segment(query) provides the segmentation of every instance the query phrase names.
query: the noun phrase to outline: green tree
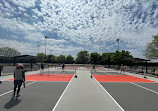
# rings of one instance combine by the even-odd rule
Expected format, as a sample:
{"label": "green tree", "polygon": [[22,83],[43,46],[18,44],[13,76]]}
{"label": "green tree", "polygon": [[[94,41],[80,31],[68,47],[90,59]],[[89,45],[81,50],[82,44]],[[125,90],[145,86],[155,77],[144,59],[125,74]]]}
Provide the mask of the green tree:
{"label": "green tree", "polygon": [[61,55],[57,57],[56,58],[57,63],[65,63],[65,59],[66,59],[65,55]]}
{"label": "green tree", "polygon": [[15,49],[7,47],[4,47],[0,48],[0,56],[10,57],[19,56],[21,55],[20,52],[19,52]]}
{"label": "green tree", "polygon": [[44,62],[45,60],[45,54],[43,53],[38,53],[37,56],[38,59],[36,60],[39,62]]}
{"label": "green tree", "polygon": [[99,64],[101,61],[101,55],[99,53],[95,52],[93,53],[91,53],[90,56],[90,62],[93,64]]}
{"label": "green tree", "polygon": [[74,63],[74,58],[70,55],[69,54],[66,58],[65,63],[70,64]]}
{"label": "green tree", "polygon": [[110,65],[111,63],[111,57],[113,53],[102,53],[101,58],[102,56],[101,63],[105,65]]}
{"label": "green tree", "polygon": [[111,59],[113,63],[119,64],[124,63],[124,59],[128,58],[132,58],[133,57],[130,53],[130,52],[123,50],[120,52],[117,50],[116,52],[111,55]]}
{"label": "green tree", "polygon": [[145,56],[149,59],[158,59],[158,35],[154,35],[153,37],[152,35],[153,39],[152,42],[147,44],[146,49]]}
{"label": "green tree", "polygon": [[88,51],[84,50],[85,51],[80,51],[77,55],[77,57],[75,61],[76,63],[83,64],[89,63],[89,56]]}
{"label": "green tree", "polygon": [[54,55],[47,55],[47,62],[50,63],[55,63],[56,61],[56,56]]}

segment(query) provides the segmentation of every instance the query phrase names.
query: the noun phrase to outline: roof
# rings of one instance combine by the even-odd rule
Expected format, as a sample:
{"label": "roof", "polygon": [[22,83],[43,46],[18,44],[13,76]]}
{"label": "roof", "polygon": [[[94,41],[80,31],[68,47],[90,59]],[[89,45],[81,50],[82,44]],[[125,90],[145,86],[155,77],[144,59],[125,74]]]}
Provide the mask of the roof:
{"label": "roof", "polygon": [[151,60],[139,58],[128,58],[130,57],[123,59],[123,60],[136,61],[149,61]]}
{"label": "roof", "polygon": [[15,56],[10,58],[38,58],[35,56],[26,55],[22,55],[20,56]]}

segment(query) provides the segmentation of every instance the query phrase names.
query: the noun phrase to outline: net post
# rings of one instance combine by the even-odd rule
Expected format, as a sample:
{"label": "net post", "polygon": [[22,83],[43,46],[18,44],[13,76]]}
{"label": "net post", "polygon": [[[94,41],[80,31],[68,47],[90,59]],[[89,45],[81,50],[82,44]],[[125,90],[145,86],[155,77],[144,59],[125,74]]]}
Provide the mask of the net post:
{"label": "net post", "polygon": [[93,68],[91,71],[91,78],[93,78],[92,73]]}
{"label": "net post", "polygon": [[77,78],[76,69],[75,70],[75,78]]}

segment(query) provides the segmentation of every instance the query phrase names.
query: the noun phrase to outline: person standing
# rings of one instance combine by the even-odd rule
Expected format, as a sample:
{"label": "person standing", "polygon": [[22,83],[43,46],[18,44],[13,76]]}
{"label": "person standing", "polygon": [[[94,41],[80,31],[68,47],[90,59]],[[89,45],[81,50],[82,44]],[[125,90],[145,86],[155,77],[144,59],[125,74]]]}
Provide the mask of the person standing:
{"label": "person standing", "polygon": [[1,77],[2,67],[2,66],[0,66],[0,75]]}
{"label": "person standing", "polygon": [[122,63],[120,68],[121,72],[120,74],[125,74],[125,67]]}
{"label": "person standing", "polygon": [[[1,77],[2,66],[0,66],[0,75]],[[0,85],[2,83],[0,80]]]}
{"label": "person standing", "polygon": [[93,69],[95,73],[96,71],[95,67],[97,66],[93,65],[91,71],[91,78],[93,78],[93,73],[92,75],[93,71]]}
{"label": "person standing", "polygon": [[41,69],[40,74],[43,74],[44,72],[44,65],[45,64],[41,63]]}
{"label": "person standing", "polygon": [[[13,94],[15,96],[15,94],[17,92],[16,97],[19,97],[20,95],[19,96],[20,89],[23,82],[25,84],[25,71],[24,71],[24,67],[23,64],[18,64],[17,68],[15,69],[15,71],[14,71],[14,93]],[[17,89],[18,88],[18,89]],[[16,91],[17,90],[17,91]]]}
{"label": "person standing", "polygon": [[62,70],[64,73],[65,64],[63,62],[62,66]]}
{"label": "person standing", "polygon": [[96,67],[94,64],[92,70],[94,70],[96,72],[95,66]]}

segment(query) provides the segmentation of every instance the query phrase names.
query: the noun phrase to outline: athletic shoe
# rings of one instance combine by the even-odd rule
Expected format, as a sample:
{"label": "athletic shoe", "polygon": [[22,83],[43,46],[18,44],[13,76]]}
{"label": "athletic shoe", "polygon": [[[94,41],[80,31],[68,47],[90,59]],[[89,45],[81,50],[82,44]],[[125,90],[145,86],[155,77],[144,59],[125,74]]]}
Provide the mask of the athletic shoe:
{"label": "athletic shoe", "polygon": [[21,95],[16,95],[16,97],[19,97]]}
{"label": "athletic shoe", "polygon": [[13,92],[12,97],[15,97],[15,94]]}

